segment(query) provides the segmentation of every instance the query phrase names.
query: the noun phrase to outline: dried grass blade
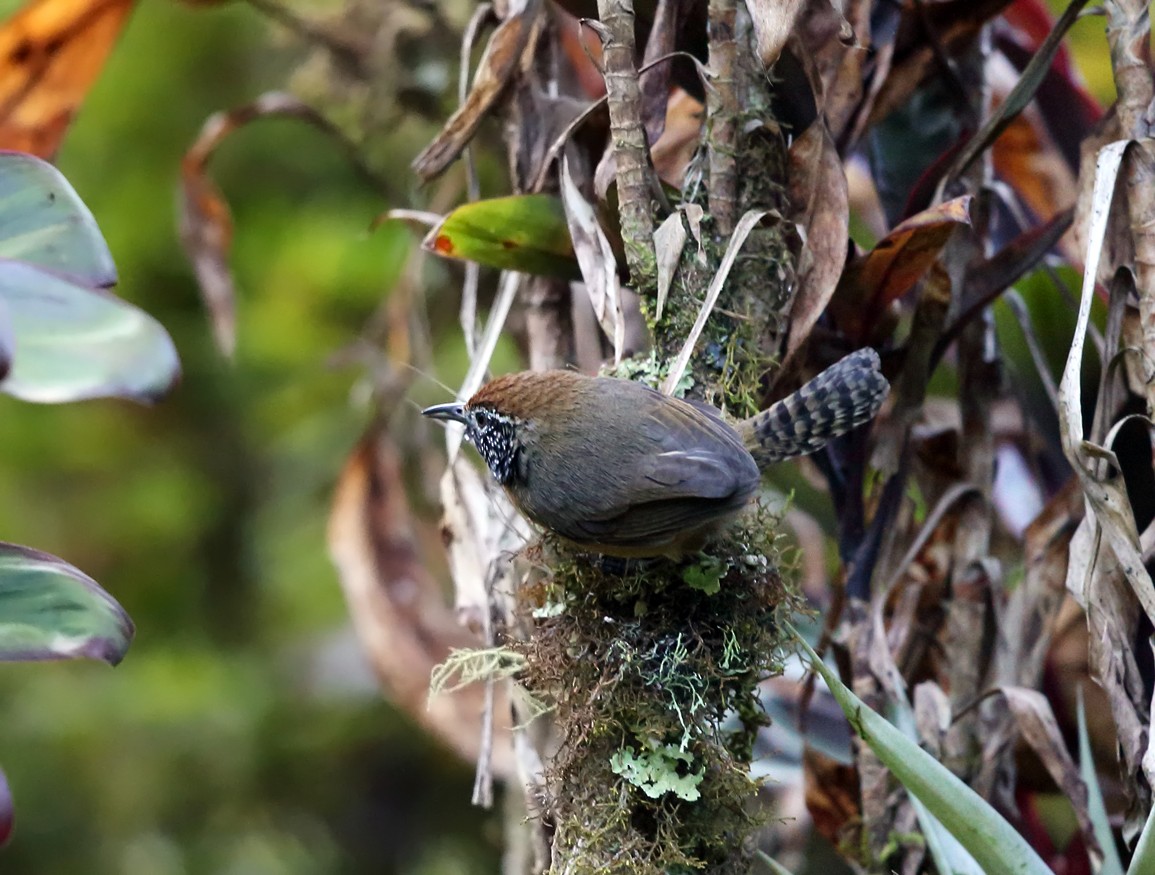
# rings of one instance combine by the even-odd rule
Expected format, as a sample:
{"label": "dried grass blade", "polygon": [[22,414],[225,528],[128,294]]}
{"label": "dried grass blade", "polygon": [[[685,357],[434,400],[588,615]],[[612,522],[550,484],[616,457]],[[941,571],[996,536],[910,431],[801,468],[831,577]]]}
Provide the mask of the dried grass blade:
{"label": "dried grass blade", "polygon": [[1097,273],[1116,181],[1128,141],[1120,140],[1104,146],[1097,159],[1088,237],[1088,249],[1080,305],[1075,332],[1059,389],[1059,411],[1064,452],[1076,471],[1090,506],[1143,610],[1155,623],[1155,588],[1142,562],[1137,526],[1124,489],[1118,481],[1107,481],[1098,475],[1094,459],[1102,459],[1117,468],[1118,464],[1113,452],[1084,440],[1081,402],[1080,368]]}
{"label": "dried grass blade", "polygon": [[715,305],[734,262],[744,242],[755,225],[771,211],[765,210],[750,210],[742,216],[735,228],[718,270],[711,282],[697,318],[669,374],[660,388],[665,395],[671,395],[685,371],[698,340]]}

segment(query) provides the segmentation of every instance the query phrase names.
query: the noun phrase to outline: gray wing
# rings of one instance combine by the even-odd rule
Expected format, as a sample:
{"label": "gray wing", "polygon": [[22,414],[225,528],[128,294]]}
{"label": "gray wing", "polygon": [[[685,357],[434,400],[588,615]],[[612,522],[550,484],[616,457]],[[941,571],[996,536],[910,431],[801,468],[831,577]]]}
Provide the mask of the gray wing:
{"label": "gray wing", "polygon": [[[583,428],[588,464],[572,465],[557,473],[565,477],[565,507],[553,506],[549,515],[556,519],[558,509],[572,524],[571,530],[559,532],[572,540],[624,546],[664,542],[687,528],[697,528],[740,509],[758,487],[761,474],[737,433],[716,414],[707,415],[686,403],[639,386],[630,400],[636,403],[632,416],[621,418],[622,429],[616,428],[617,420]],[[610,455],[617,461],[617,470],[607,471],[598,461]]]}

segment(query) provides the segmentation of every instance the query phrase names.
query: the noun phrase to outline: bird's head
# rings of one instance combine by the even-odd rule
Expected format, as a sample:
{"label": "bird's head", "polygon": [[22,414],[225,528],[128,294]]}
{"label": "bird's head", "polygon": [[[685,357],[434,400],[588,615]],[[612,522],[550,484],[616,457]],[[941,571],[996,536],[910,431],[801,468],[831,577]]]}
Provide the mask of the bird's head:
{"label": "bird's head", "polygon": [[439,420],[460,422],[465,426],[467,439],[473,444],[499,483],[507,486],[518,474],[526,441],[532,442],[532,434],[537,430],[550,430],[574,414],[576,400],[594,384],[592,379],[573,372],[559,370],[542,372],[519,372],[498,377],[479,389],[468,401],[437,405],[424,409],[423,415]]}
{"label": "bird's head", "polygon": [[466,403],[451,403],[432,406],[422,411],[423,415],[438,420],[459,422],[465,426],[467,439],[477,450],[497,481],[506,486],[515,476],[521,447],[518,437],[518,421],[488,404],[475,404],[472,399]]}

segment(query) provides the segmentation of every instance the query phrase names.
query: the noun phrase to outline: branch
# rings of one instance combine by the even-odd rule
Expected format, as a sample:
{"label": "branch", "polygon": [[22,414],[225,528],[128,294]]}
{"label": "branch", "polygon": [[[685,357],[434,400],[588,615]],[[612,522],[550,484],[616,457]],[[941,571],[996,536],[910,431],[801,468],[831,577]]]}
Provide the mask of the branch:
{"label": "branch", "polygon": [[632,0],[598,0],[599,17],[603,26],[599,31],[603,44],[603,57],[611,135],[611,146],[616,168],[622,237],[633,287],[642,292],[656,274],[656,261],[652,237],[654,231],[650,176],[643,123],[639,75],[635,66],[634,14]]}
{"label": "branch", "polygon": [[709,193],[708,208],[720,236],[727,237],[732,233],[737,209],[737,164],[736,147],[739,110],[735,78],[737,62],[737,47],[734,35],[737,12],[737,0],[710,0],[708,10],[709,67],[713,80],[707,90],[707,142],[709,173]]}

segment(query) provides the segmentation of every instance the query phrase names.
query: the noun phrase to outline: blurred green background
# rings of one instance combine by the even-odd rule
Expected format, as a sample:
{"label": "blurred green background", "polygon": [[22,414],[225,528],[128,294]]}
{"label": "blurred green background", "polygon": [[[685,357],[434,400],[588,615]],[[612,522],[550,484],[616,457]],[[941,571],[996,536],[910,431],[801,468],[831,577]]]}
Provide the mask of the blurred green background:
{"label": "blurred green background", "polygon": [[225,364],[214,349],[192,275],[177,242],[175,196],[180,158],[209,114],[283,85],[301,50],[273,39],[260,16],[241,4],[208,9],[155,0],[141,4],[68,138],[57,163],[93,211],[119,264],[121,296],[153,313],[172,333],[184,365],[183,384],[154,410],[110,401],[41,408],[0,396],[0,537],[62,555],[101,581],[134,617],[138,634],[125,662],[114,671],[100,664],[0,665],[0,757],[17,802],[17,830],[12,844],[0,854],[0,872],[33,875],[127,873],[474,873],[497,869],[498,817],[468,807],[472,773],[381,700],[348,629],[343,599],[325,551],[324,532],[332,486],[369,413],[349,400],[357,372],[326,367],[327,358],[353,339],[400,270],[412,235],[397,226],[368,235],[370,220],[385,207],[323,136],[293,121],[268,120],[241,131],[223,146],[211,169],[235,211],[240,343],[235,364]]}
{"label": "blurred green background", "polygon": [[[396,277],[413,237],[405,228],[366,229],[383,204],[322,135],[289,121],[264,121],[230,138],[211,167],[234,211],[239,340],[236,363],[226,364],[216,352],[188,265],[177,243],[174,198],[180,158],[209,114],[282,86],[300,57],[297,45],[272,39],[262,19],[243,4],[197,9],[162,0],[148,0],[136,13],[67,140],[57,163],[92,209],[119,264],[122,296],[154,314],[173,334],[184,365],[183,385],[155,410],[110,401],[41,408],[0,396],[0,537],[61,555],[100,580],[135,618],[138,636],[124,663],[113,671],[100,664],[0,665],[0,758],[17,800],[17,836],[0,855],[0,872],[24,875],[219,873],[476,873],[497,871],[499,816],[468,807],[471,772],[380,699],[352,638],[323,537],[331,489],[369,414],[350,395],[357,372],[330,368],[325,362],[356,335]],[[1105,58],[1101,19],[1078,26],[1084,54]],[[408,176],[409,153],[398,149],[397,178]],[[1101,95],[1111,87],[1097,71],[1091,78]]]}

